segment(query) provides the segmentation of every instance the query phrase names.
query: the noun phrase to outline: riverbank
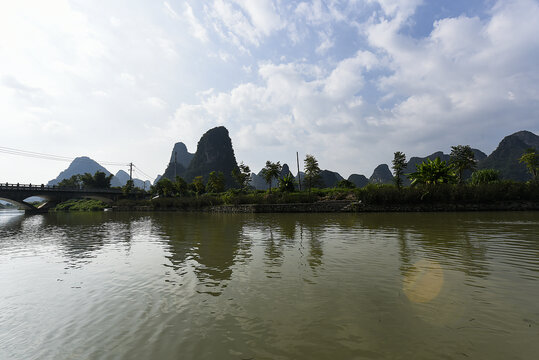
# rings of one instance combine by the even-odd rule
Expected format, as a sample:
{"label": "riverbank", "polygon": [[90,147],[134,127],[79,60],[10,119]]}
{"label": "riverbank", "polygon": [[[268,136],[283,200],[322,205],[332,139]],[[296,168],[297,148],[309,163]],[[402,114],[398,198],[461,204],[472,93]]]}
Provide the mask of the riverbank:
{"label": "riverbank", "polygon": [[123,199],[110,204],[89,200],[71,200],[56,207],[54,211],[101,211],[107,208],[117,211],[170,211],[232,213],[289,213],[346,212],[408,212],[431,211],[504,211],[539,210],[539,185],[509,182],[502,182],[478,186],[445,184],[433,186],[421,186],[398,189],[394,186],[382,185],[372,185],[359,189],[344,189],[340,188],[322,189],[315,189],[311,192],[285,192],[275,191],[271,193],[261,191],[241,192],[234,190],[216,194],[210,193],[199,195],[160,197],[149,199]]}
{"label": "riverbank", "polygon": [[539,202],[521,201],[512,201],[472,204],[467,203],[461,204],[444,203],[438,204],[398,204],[370,205],[355,201],[341,200],[343,201],[324,201],[312,203],[278,204],[250,204],[228,205],[217,205],[191,209],[187,208],[178,208],[156,209],[151,206],[112,206],[113,211],[170,212],[194,212],[227,213],[346,213],[355,212],[359,213],[364,212],[449,212],[472,211],[535,211],[539,210]]}

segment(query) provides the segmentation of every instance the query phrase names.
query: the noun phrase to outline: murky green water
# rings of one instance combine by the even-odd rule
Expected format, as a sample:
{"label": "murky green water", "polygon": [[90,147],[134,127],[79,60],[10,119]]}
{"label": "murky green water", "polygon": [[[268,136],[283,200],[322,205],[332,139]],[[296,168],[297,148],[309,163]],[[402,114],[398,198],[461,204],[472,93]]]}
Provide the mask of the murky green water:
{"label": "murky green water", "polygon": [[277,214],[226,215],[173,213],[137,214],[118,213],[25,215],[0,211],[0,359],[535,359],[539,351],[539,212],[400,214]]}

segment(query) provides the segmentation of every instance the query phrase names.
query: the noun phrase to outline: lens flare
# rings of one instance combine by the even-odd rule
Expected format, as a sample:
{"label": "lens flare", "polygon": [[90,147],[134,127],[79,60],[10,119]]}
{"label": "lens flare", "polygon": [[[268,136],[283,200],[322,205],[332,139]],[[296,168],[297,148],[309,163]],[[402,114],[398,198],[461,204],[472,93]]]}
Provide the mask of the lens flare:
{"label": "lens flare", "polygon": [[439,263],[435,261],[427,260],[422,259],[414,264],[411,270],[404,276],[403,283],[403,291],[410,301],[417,303],[422,303],[429,302],[436,298],[441,290],[444,282],[444,275],[443,270]]}

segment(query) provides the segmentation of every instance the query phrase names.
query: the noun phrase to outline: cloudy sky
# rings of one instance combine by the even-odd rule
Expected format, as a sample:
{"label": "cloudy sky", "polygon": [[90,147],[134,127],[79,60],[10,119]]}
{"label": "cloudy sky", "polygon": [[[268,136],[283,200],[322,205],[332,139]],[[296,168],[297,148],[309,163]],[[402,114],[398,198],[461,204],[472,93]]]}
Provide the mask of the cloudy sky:
{"label": "cloudy sky", "polygon": [[[74,1],[61,0],[3,1],[0,7],[0,146],[69,157],[87,155],[99,161],[126,163],[131,161],[152,178],[165,170],[174,142],[183,141],[192,153],[202,133],[218,124],[228,127],[237,158],[258,172],[267,159],[295,165],[295,152],[314,154],[322,168],[338,171],[345,177],[355,172],[370,176],[376,165],[390,162],[395,151],[403,151],[409,156],[424,156],[438,150],[449,152],[451,145],[469,144],[490,154],[504,136],[523,129],[539,133],[539,2],[535,0],[324,0],[303,1],[267,0],[116,0]],[[0,153],[0,181],[43,183],[55,177],[69,163],[16,156]],[[125,166],[106,166],[113,173]]]}

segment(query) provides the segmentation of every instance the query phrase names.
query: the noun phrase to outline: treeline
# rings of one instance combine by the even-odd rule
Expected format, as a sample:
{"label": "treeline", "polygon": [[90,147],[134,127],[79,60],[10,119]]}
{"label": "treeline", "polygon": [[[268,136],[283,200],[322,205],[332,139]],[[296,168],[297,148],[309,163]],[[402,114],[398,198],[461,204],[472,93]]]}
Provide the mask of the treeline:
{"label": "treeline", "polygon": [[[473,171],[468,183],[474,185],[500,182],[500,172],[494,169],[488,169],[476,170],[477,164],[474,153],[469,145],[452,146],[449,162],[443,161],[438,157],[433,160],[428,159],[420,164],[416,166],[416,171],[409,174],[402,174],[407,165],[405,153],[399,152],[395,152],[392,164],[395,185],[401,189],[403,182],[403,176],[407,176],[411,181],[411,186],[418,184],[430,185],[443,184],[464,184],[464,179],[463,174],[467,171]],[[539,157],[535,149],[530,148],[519,158],[519,162],[525,164],[532,177],[531,183],[536,183],[539,179]]]}
{"label": "treeline", "polygon": [[[305,175],[300,184],[290,173],[280,176],[282,169],[280,162],[267,161],[261,174],[268,185],[267,191],[254,189],[249,186],[250,168],[242,163],[232,174],[237,183],[237,188],[226,191],[222,180],[224,174],[217,172],[211,173],[206,184],[201,176],[194,179],[189,185],[181,177],[176,177],[176,181],[161,179],[150,190],[153,196],[152,205],[156,208],[199,208],[210,205],[231,204],[242,204],[297,203],[330,200],[343,200],[360,201],[365,204],[412,204],[457,203],[461,204],[484,203],[499,201],[539,201],[539,184],[537,175],[539,166],[538,155],[531,149],[521,156],[520,161],[526,164],[534,179],[526,183],[501,180],[499,172],[492,169],[475,170],[477,162],[470,146],[459,145],[452,147],[451,159],[448,163],[437,158],[433,160],[428,159],[417,166],[415,172],[403,174],[407,164],[405,154],[396,151],[392,164],[394,183],[385,185],[371,184],[359,189],[349,180],[342,180],[333,188],[318,188],[321,183],[319,163],[314,156],[308,154],[304,160]],[[403,180],[407,176],[411,181],[411,186],[403,186]],[[463,174],[467,171],[473,171],[469,179],[465,181]],[[272,188],[273,180],[277,180],[277,188]]]}
{"label": "treeline", "polygon": [[59,182],[57,186],[61,188],[72,188],[79,189],[83,188],[88,189],[106,189],[111,187],[111,180],[113,176],[112,174],[107,176],[104,172],[98,171],[93,174],[93,175],[89,173],[72,175],[72,177],[65,179]]}
{"label": "treeline", "polygon": [[[501,181],[499,171],[492,169],[486,169],[476,170],[477,164],[473,151],[469,145],[452,146],[449,163],[438,158],[432,160],[428,159],[416,166],[416,171],[408,174],[404,174],[407,164],[406,155],[399,151],[394,153],[392,164],[394,184],[398,190],[402,190],[405,177],[411,180],[411,187],[419,185],[464,184],[464,174],[468,171],[472,172],[467,184],[474,185],[497,183]],[[281,176],[282,167],[280,162],[272,162],[268,160],[260,173],[268,185],[268,193],[273,193],[272,184],[277,180],[277,190],[281,192],[294,192],[302,189],[311,193],[312,189],[321,185],[320,168],[318,162],[314,156],[307,154],[304,160],[305,177],[298,182],[290,173]],[[150,190],[154,196],[172,197],[177,196],[200,195],[206,193],[222,193],[225,189],[223,172],[211,172],[205,184],[201,175],[197,177],[189,185],[180,177],[176,177],[175,182],[165,178],[160,179]],[[520,163],[525,163],[532,176],[531,183],[538,182],[539,166],[539,158],[534,149],[529,149],[519,159]],[[236,181],[238,189],[244,192],[255,190],[249,186],[250,176],[250,168],[242,163],[231,174]],[[348,180],[342,180],[336,184],[336,188],[345,189],[355,188],[355,184]]]}
{"label": "treeline", "polygon": [[[498,171],[490,169],[475,170],[477,162],[470,146],[459,145],[452,147],[449,163],[438,158],[425,161],[416,166],[416,171],[408,174],[403,173],[407,165],[406,156],[401,152],[395,152],[392,163],[393,177],[393,184],[370,184],[361,188],[356,188],[355,184],[347,180],[342,180],[333,188],[318,188],[321,184],[320,169],[317,159],[312,155],[307,155],[304,160],[304,174],[299,183],[290,172],[281,177],[282,167],[280,162],[267,161],[261,173],[268,186],[268,190],[256,190],[250,186],[251,172],[249,166],[241,163],[231,174],[236,183],[236,188],[226,189],[224,173],[215,171],[210,172],[205,182],[203,176],[197,176],[189,184],[181,177],[177,176],[173,181],[167,178],[162,178],[147,192],[133,187],[131,180],[123,187],[125,198],[116,204],[122,206],[149,206],[157,210],[170,209],[198,210],[208,206],[227,204],[235,205],[248,204],[273,204],[304,203],[334,200],[347,200],[370,205],[427,204],[463,204],[486,203],[504,201],[539,201],[539,157],[533,148],[528,150],[518,159],[526,165],[533,179],[526,183],[502,180]],[[110,187],[110,176],[97,171],[94,175],[87,174],[74,176],[61,182],[58,186],[87,187]],[[82,203],[72,203],[69,208],[84,207]],[[411,180],[411,185],[403,186],[405,177]],[[467,172],[471,172],[469,179],[465,180],[463,175]],[[276,188],[271,187],[276,179]],[[93,209],[97,204],[90,204]]]}

